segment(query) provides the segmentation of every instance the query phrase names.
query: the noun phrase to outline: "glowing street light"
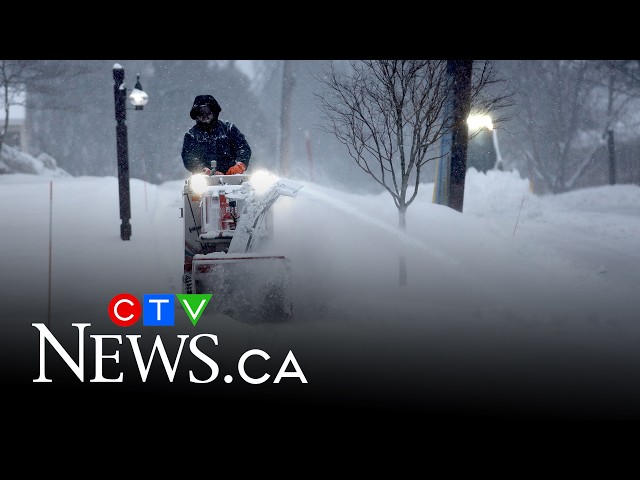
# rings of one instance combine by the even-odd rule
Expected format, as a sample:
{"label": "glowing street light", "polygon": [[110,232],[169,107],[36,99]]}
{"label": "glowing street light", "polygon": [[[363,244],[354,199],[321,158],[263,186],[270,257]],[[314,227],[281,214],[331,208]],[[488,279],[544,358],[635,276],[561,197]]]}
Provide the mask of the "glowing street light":
{"label": "glowing street light", "polygon": [[470,114],[467,120],[468,127],[470,132],[479,130],[482,128],[486,128],[491,131],[493,131],[493,124],[490,115]]}
{"label": "glowing street light", "polygon": [[135,110],[142,110],[148,102],[148,94],[143,91],[140,81],[140,74],[137,74],[137,80],[135,85],[128,98],[130,103],[135,107]]}

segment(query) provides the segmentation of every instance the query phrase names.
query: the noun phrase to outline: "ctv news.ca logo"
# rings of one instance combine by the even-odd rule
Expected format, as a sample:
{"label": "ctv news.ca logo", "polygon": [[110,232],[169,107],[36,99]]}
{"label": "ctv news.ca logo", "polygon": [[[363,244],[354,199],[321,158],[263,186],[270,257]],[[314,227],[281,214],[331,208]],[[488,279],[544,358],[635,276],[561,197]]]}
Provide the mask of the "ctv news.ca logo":
{"label": "ctv news.ca logo", "polygon": [[[195,328],[213,294],[144,294],[142,303],[134,296],[128,293],[122,293],[113,297],[108,306],[108,314],[113,323],[124,328],[136,324],[142,317],[144,326],[170,327],[175,325],[175,297],[179,301],[186,315]],[[151,351],[146,358],[141,349],[139,342],[141,335],[124,335],[133,353],[141,381],[146,382],[157,354],[159,358],[155,365],[161,364],[170,382],[174,381],[183,354],[187,349],[193,358],[203,363],[208,369],[208,377],[197,376],[193,370],[188,371],[189,383],[211,383],[221,374],[218,363],[208,354],[219,345],[217,335],[206,333],[194,335],[175,335],[179,342],[173,362],[160,335],[156,335]],[[33,382],[54,382],[47,376],[46,363],[46,344],[50,345],[81,382],[85,382],[85,358],[86,330],[91,327],[91,323],[71,323],[78,331],[78,355],[75,360],[44,323],[31,323],[39,332],[39,375]],[[124,344],[122,335],[107,335],[93,334],[88,336],[95,344],[95,376],[88,381],[95,383],[124,383],[124,372],[114,376],[104,375],[105,362],[120,363],[120,347]],[[237,373],[248,384],[261,384],[269,381],[271,375],[264,370],[260,376],[249,376],[244,365],[251,357],[260,357],[265,363],[271,359],[268,353],[260,349],[255,348],[245,351],[239,358],[237,364]],[[297,379],[301,383],[308,383],[293,352],[289,350],[272,382],[280,383],[283,378]],[[235,376],[228,372],[223,378],[225,383],[231,383]]]}

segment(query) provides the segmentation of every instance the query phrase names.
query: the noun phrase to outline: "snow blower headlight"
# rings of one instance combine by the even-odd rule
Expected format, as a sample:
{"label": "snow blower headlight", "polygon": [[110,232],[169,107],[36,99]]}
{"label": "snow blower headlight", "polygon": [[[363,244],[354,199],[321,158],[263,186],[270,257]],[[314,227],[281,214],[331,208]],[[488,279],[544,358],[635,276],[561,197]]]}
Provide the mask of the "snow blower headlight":
{"label": "snow blower headlight", "polygon": [[189,181],[189,185],[191,190],[194,194],[201,195],[204,191],[209,185],[208,176],[203,174],[196,174],[191,177]]}
{"label": "snow blower headlight", "polygon": [[279,177],[265,170],[259,170],[252,174],[250,178],[250,182],[256,193],[261,194],[265,192],[273,185],[279,180]]}

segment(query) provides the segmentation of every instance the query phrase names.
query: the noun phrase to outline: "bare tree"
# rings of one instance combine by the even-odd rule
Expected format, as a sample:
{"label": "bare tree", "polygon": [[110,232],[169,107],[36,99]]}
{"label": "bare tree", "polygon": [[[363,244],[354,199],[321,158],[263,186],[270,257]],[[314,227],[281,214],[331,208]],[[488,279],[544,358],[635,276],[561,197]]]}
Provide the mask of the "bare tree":
{"label": "bare tree", "polygon": [[[330,71],[318,80],[329,87],[326,94],[319,96],[320,107],[327,120],[326,130],[334,134],[339,141],[346,146],[349,154],[359,167],[390,194],[398,211],[400,230],[406,231],[406,211],[418,194],[421,183],[421,170],[428,162],[448,153],[436,148],[441,138],[453,128],[453,112],[445,108],[449,86],[449,78],[446,72],[446,60],[368,60],[350,62],[352,71],[341,75],[331,66]],[[471,90],[471,101],[474,112],[486,113],[496,110],[507,100],[508,94],[486,95],[485,91],[489,86],[498,84],[491,62],[483,61],[474,68]],[[401,258],[400,285],[406,284],[406,275],[403,279]]]}
{"label": "bare tree", "polygon": [[621,91],[630,96],[636,97],[640,97],[640,60],[606,60],[597,62],[598,66],[607,70],[615,77],[615,83],[618,91]]}
{"label": "bare tree", "polygon": [[[517,90],[518,114],[512,128],[519,142],[514,145],[516,153],[526,159],[526,168],[537,192],[559,193],[571,190],[582,183],[588,183],[588,173],[594,169],[596,153],[604,149],[606,138],[612,143],[612,127],[624,117],[633,100],[631,87],[636,66],[635,62],[624,62],[572,60],[552,60],[538,61],[504,61],[504,73],[512,79]],[[625,65],[629,67],[628,72],[621,69]]]}
{"label": "bare tree", "polygon": [[[614,131],[623,119],[628,116],[629,112],[637,111],[638,104],[640,99],[640,60],[602,60],[594,62],[595,68],[600,74],[595,77],[596,88],[600,87],[606,100],[606,113],[602,116],[605,122],[602,128],[601,138],[607,141],[608,175],[610,184],[617,184],[617,170],[616,147],[614,139]],[[604,148],[597,143],[589,158],[591,162],[585,162],[584,167],[575,174],[579,178],[588,167],[596,167],[601,153]],[[630,126],[632,131],[636,131],[638,123],[636,118]],[[624,145],[620,150],[625,150]]]}
{"label": "bare tree", "polygon": [[0,132],[0,149],[1,149],[8,131],[10,116],[10,106],[24,105],[26,87],[29,80],[33,75],[33,71],[35,66],[35,61],[31,60],[27,61],[23,60],[0,60],[0,87],[2,94],[2,102],[4,114],[2,128]]}

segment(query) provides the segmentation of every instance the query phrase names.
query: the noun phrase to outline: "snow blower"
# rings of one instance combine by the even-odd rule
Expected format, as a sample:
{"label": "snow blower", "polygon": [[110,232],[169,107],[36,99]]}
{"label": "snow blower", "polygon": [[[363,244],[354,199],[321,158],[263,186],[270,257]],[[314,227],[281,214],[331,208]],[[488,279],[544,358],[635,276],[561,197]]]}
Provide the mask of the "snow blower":
{"label": "snow blower", "polygon": [[273,206],[281,195],[294,196],[302,186],[292,181],[280,178],[265,171],[259,171],[253,174],[217,175],[194,174],[186,180],[183,189],[184,205],[181,216],[184,220],[184,268],[181,293],[213,293],[209,307],[239,320],[249,322],[284,320],[291,316],[293,307],[288,294],[288,288],[290,268],[289,259],[283,254],[266,252],[266,247],[273,234]]}

